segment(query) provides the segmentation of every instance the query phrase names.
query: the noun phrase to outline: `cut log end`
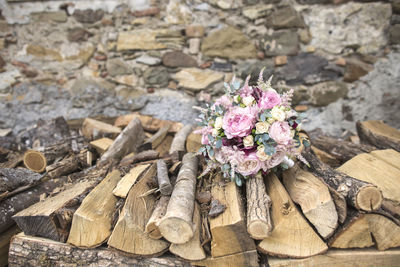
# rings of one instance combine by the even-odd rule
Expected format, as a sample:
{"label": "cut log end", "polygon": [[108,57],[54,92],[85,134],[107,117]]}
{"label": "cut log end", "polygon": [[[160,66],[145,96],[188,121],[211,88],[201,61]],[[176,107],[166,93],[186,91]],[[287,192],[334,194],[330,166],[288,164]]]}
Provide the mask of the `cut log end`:
{"label": "cut log end", "polygon": [[45,157],[42,152],[32,150],[28,150],[24,155],[23,161],[25,166],[29,169],[35,172],[40,173],[44,171],[47,165],[47,162]]}
{"label": "cut log end", "polygon": [[361,188],[356,197],[356,202],[358,206],[358,208],[367,211],[375,211],[379,209],[381,207],[383,199],[382,192],[376,187],[372,185],[367,185],[362,188]]}
{"label": "cut log end", "polygon": [[272,229],[272,224],[264,221],[258,220],[256,221],[254,221],[249,224],[248,223],[247,229],[253,239],[260,240],[262,240],[268,237],[269,236]]}
{"label": "cut log end", "polygon": [[172,217],[168,217],[160,221],[159,227],[158,227],[161,233],[164,238],[172,243],[177,244],[182,244],[187,242],[193,237],[194,233],[194,229],[192,225],[186,221],[180,218]]}
{"label": "cut log end", "polygon": [[154,239],[158,239],[162,238],[161,232],[159,230],[158,225],[157,227],[156,222],[151,222],[146,225],[146,232],[150,238]]}

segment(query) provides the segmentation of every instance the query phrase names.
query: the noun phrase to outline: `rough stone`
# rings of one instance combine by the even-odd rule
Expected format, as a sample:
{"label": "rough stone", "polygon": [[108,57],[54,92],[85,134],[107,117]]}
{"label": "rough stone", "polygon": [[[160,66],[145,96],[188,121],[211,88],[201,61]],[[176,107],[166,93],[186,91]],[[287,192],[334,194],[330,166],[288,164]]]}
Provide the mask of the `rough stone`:
{"label": "rough stone", "polygon": [[234,9],[238,8],[242,6],[242,1],[240,0],[208,0],[209,3],[220,8],[225,10],[230,9]]}
{"label": "rough stone", "polygon": [[165,21],[170,24],[187,24],[191,23],[192,19],[192,13],[191,11],[185,3],[185,1],[179,0],[170,0],[167,5],[166,10],[167,16],[165,17]]}
{"label": "rough stone", "polygon": [[62,57],[58,51],[44,47],[39,45],[30,44],[26,46],[26,53],[34,56],[41,59],[45,60],[49,60],[62,61]]}
{"label": "rough stone", "polygon": [[92,56],[93,56],[95,49],[95,48],[92,43],[85,43],[81,45],[79,45],[76,43],[69,44],[65,43],[60,46],[60,50],[59,54],[60,54],[63,60],[71,61],[75,61],[79,62],[80,65],[87,63]]}
{"label": "rough stone", "polygon": [[280,30],[272,33],[272,35],[265,35],[262,41],[263,46],[265,50],[265,54],[268,56],[289,55],[297,55],[299,48],[299,42],[298,37],[296,32],[291,30]]}
{"label": "rough stone", "polygon": [[390,40],[391,44],[400,44],[400,24],[398,24],[390,27],[389,30]]}
{"label": "rough stone", "polygon": [[115,88],[116,94],[119,97],[125,99],[135,99],[140,97],[146,94],[146,92],[142,90],[133,88],[131,87],[123,86],[119,86]]}
{"label": "rough stone", "polygon": [[126,32],[120,32],[118,36],[117,47],[117,51],[134,50],[155,50],[168,48],[177,49],[181,48],[183,44],[183,37],[180,31],[169,30],[165,29],[156,30],[144,29],[137,30]]}
{"label": "rough stone", "polygon": [[164,54],[162,59],[163,65],[170,67],[197,67],[198,64],[194,58],[182,52],[178,51],[173,51],[175,52],[168,52]]}
{"label": "rough stone", "polygon": [[95,11],[91,9],[82,10],[78,9],[74,11],[73,15],[75,19],[79,22],[84,23],[94,23],[102,19],[104,15],[104,11],[100,9],[95,10]]}
{"label": "rough stone", "polygon": [[317,48],[329,53],[338,54],[342,52],[346,47],[355,47],[359,53],[374,53],[379,51],[379,49],[387,44],[387,40],[385,30],[388,27],[391,14],[391,8],[390,4],[377,2],[364,4],[352,2],[336,6],[323,6],[315,5],[309,6],[307,10],[302,13],[305,21],[308,26],[313,37],[311,44]]}
{"label": "rough stone", "polygon": [[390,23],[393,25],[398,24],[400,24],[400,15],[396,14],[393,14],[391,17]]}
{"label": "rough stone", "polygon": [[205,30],[203,26],[199,25],[188,25],[187,27],[186,25],[185,33],[187,37],[202,37],[204,36],[204,32]]}
{"label": "rough stone", "polygon": [[367,74],[371,71],[373,70],[373,66],[357,59],[346,59],[346,69],[345,74],[343,78],[344,81],[349,82],[353,82],[357,80],[361,77]]}
{"label": "rough stone", "polygon": [[400,14],[400,1],[396,0],[392,0],[391,3],[392,1],[392,5],[393,13],[398,14]]}
{"label": "rough stone", "polygon": [[87,41],[89,37],[93,36],[93,34],[85,29],[80,27],[76,27],[69,30],[68,29],[68,33],[67,37],[70,42],[83,42]]}
{"label": "rough stone", "polygon": [[300,29],[298,33],[299,33],[300,42],[304,44],[309,44],[312,38],[310,31],[307,29]]}
{"label": "rough stone", "polygon": [[232,64],[230,63],[216,62],[214,61],[211,66],[210,69],[215,70],[213,71],[228,72],[232,72],[233,70]]}
{"label": "rough stone", "polygon": [[193,38],[189,39],[189,53],[192,54],[198,54],[200,50],[201,39],[199,38]]}
{"label": "rough stone", "polygon": [[250,6],[244,7],[242,13],[245,17],[249,19],[254,20],[264,17],[268,15],[272,12],[273,8],[273,5],[269,5],[261,4],[260,5]]}
{"label": "rough stone", "polygon": [[117,76],[112,80],[120,84],[127,85],[132,87],[136,86],[138,82],[138,78],[135,75],[131,74],[129,75],[121,75]]}
{"label": "rough stone", "polygon": [[151,7],[146,9],[141,10],[137,10],[133,12],[133,15],[136,17],[153,16],[159,15],[160,11],[158,7]]}
{"label": "rough stone", "polygon": [[146,83],[152,86],[165,87],[168,85],[169,78],[169,74],[166,68],[162,67],[156,67],[152,68],[148,68],[144,73],[144,79]]}
{"label": "rough stone", "polygon": [[183,88],[194,91],[199,91],[205,89],[214,83],[222,80],[224,76],[220,73],[215,72],[208,70],[203,70],[195,68],[187,68],[183,69],[174,75],[173,78],[178,81],[178,87]]}
{"label": "rough stone", "polygon": [[309,89],[309,93],[311,97],[311,101],[314,105],[319,106],[325,106],[338,100],[338,99],[346,96],[348,92],[348,89],[345,83],[333,81],[329,81],[327,82],[319,83],[314,85],[310,88]]}
{"label": "rough stone", "polygon": [[[268,79],[270,76],[274,74],[274,61],[271,59],[265,59],[265,60],[253,62],[251,63],[247,62],[243,62],[237,65],[237,71],[242,79],[245,80],[249,74],[251,77],[249,83],[250,85],[254,85],[258,83],[257,82],[259,75],[260,71],[264,68],[263,75],[264,79]],[[276,80],[277,79],[273,79],[273,84]]]}
{"label": "rough stone", "polygon": [[159,58],[150,56],[146,54],[144,54],[137,58],[136,57],[136,62],[151,66],[158,65],[161,63],[161,59]]}
{"label": "rough stone", "polygon": [[16,83],[18,77],[20,77],[20,72],[17,70],[11,70],[13,71],[9,71],[1,73],[0,74],[0,93],[7,93],[9,88],[14,84]]}
{"label": "rough stone", "polygon": [[0,54],[0,69],[6,66],[6,62],[5,61]]}
{"label": "rough stone", "polygon": [[108,59],[106,66],[109,75],[114,76],[121,75],[130,74],[133,72],[132,68],[119,58]]}
{"label": "rough stone", "polygon": [[0,51],[4,49],[6,44],[5,43],[5,39],[4,38],[0,38]]}
{"label": "rough stone", "polygon": [[212,33],[203,40],[201,48],[202,52],[205,56],[214,57],[219,57],[233,59],[239,59],[254,58],[256,55],[256,50],[255,46],[248,37],[247,37],[239,30],[235,28],[231,27],[227,27],[216,31]]}
{"label": "rough stone", "polygon": [[67,21],[67,15],[65,11],[56,11],[54,12],[43,12],[33,13],[31,14],[31,18],[35,21],[44,21],[42,22],[52,21],[62,23]]}
{"label": "rough stone", "polygon": [[276,66],[278,66],[285,65],[287,62],[287,56],[278,56],[274,58],[274,62]]}
{"label": "rough stone", "polygon": [[271,27],[275,29],[294,28],[301,28],[305,26],[304,22],[300,14],[291,6],[284,6],[271,13],[267,18],[267,24],[266,22],[267,27]]}

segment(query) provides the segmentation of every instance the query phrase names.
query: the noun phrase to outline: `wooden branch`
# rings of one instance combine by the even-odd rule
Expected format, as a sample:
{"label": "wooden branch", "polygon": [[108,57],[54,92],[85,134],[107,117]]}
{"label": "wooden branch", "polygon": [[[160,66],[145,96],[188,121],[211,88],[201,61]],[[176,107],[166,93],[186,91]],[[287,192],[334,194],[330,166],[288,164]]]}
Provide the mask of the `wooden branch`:
{"label": "wooden branch", "polygon": [[172,125],[171,126],[169,130],[170,133],[175,133],[179,131],[183,126],[183,124],[178,122],[171,121],[158,119],[154,117],[145,115],[142,115],[138,113],[133,113],[131,114],[125,115],[118,117],[115,121],[114,126],[121,127],[125,127],[131,120],[135,118],[139,118],[143,127],[145,131],[150,132],[156,132],[163,127],[168,125]]}
{"label": "wooden branch", "polygon": [[[397,204],[400,204],[400,170],[388,163],[375,157],[370,154],[365,153],[357,156],[347,162],[339,168],[337,170],[347,174],[360,180],[376,185],[382,191],[383,197],[393,201]],[[391,160],[388,157],[387,160]]]}
{"label": "wooden branch", "polygon": [[170,134],[168,134],[161,144],[156,148],[156,151],[160,153],[158,154],[162,157],[166,157],[170,156],[168,154],[174,137]]}
{"label": "wooden branch", "polygon": [[359,136],[362,143],[370,144],[379,148],[384,149],[392,148],[393,149],[400,152],[400,131],[396,129],[389,126],[381,121],[366,121],[362,122],[358,121],[356,124],[357,132]]}
{"label": "wooden branch", "polygon": [[52,164],[46,167],[46,171],[48,176],[52,178],[59,177],[69,174],[78,170],[83,166],[87,165],[87,155],[88,151],[84,150],[85,151],[82,151],[78,154],[73,154],[69,156],[58,162]]}
{"label": "wooden branch", "polygon": [[23,161],[25,166],[30,170],[39,173],[41,173],[45,171],[47,165],[47,161],[46,158],[43,153],[33,150],[28,150],[28,151],[24,153]]}
{"label": "wooden branch", "polygon": [[192,132],[188,135],[186,143],[186,150],[189,152],[197,153],[202,145],[201,142],[201,138],[202,138],[201,134],[196,134]]}
{"label": "wooden branch", "polygon": [[120,166],[127,166],[131,164],[137,163],[145,161],[154,160],[159,158],[159,152],[152,150],[147,150],[149,151],[144,151],[132,156],[124,157],[126,158],[122,159],[119,165]]}
{"label": "wooden branch", "polygon": [[272,201],[271,215],[274,227],[269,237],[261,241],[258,246],[258,250],[269,255],[274,255],[282,257],[289,257],[300,258],[307,257],[323,253],[329,248],[326,245],[314,231],[297,209],[287,192],[274,173],[270,173],[265,179],[266,190]]}
{"label": "wooden branch", "polygon": [[198,260],[202,260],[206,258],[206,255],[201,244],[200,238],[201,232],[200,234],[201,224],[200,207],[196,202],[193,217],[193,222],[195,226],[195,232],[193,238],[187,242],[183,244],[171,244],[169,248],[170,252],[184,259],[194,261]]}
{"label": "wooden branch", "polygon": [[160,145],[165,138],[171,126],[170,124],[167,125],[161,128],[152,136],[146,140],[145,141],[139,148],[138,150],[141,151],[149,150],[154,149]]}
{"label": "wooden branch", "polygon": [[314,146],[310,146],[313,151],[322,162],[334,168],[338,167],[342,164],[341,163],[337,158],[330,154]]}
{"label": "wooden branch", "polygon": [[65,242],[68,236],[70,226],[72,219],[72,210],[65,212],[64,208],[73,200],[86,192],[90,188],[93,186],[94,182],[86,181],[87,182],[78,183],[63,191],[58,194],[43,201],[37,203],[24,210],[21,211],[15,215],[13,217],[19,227],[25,234],[35,236],[46,237],[58,241]]}
{"label": "wooden branch", "polygon": [[173,159],[177,161],[181,160],[182,157],[186,150],[185,146],[187,137],[191,133],[193,129],[193,125],[185,125],[182,129],[177,132],[174,137],[170,148],[169,153]]}
{"label": "wooden branch", "polygon": [[233,181],[223,186],[219,184],[222,180],[222,176],[218,175],[214,180],[213,186],[211,192],[213,199],[217,200],[222,204],[226,206],[226,210],[221,214],[214,218],[210,218],[210,228],[212,236],[211,247],[211,253],[214,258],[224,256],[256,250],[256,247],[254,241],[248,234],[245,220],[244,209],[239,189]]}
{"label": "wooden branch", "polygon": [[190,264],[171,256],[152,258],[133,258],[111,249],[103,247],[92,249],[82,249],[66,244],[42,238],[27,236],[20,234],[13,238],[10,247],[9,262],[9,266],[26,266],[27,264],[31,266],[41,266],[45,263],[51,266],[74,266],[78,265],[85,266],[122,266],[124,265],[142,267],[155,266],[165,266],[190,267]]}
{"label": "wooden branch", "polygon": [[176,183],[169,202],[166,214],[159,224],[159,229],[163,237],[172,243],[181,244],[188,242],[193,237],[194,233],[193,222],[192,222],[194,206],[198,164],[198,160],[194,153],[186,153],[182,160],[182,166],[179,172]]}
{"label": "wooden branch", "polygon": [[371,211],[379,209],[383,199],[381,191],[374,185],[354,178],[341,172],[334,170],[319,160],[309,147],[302,150],[302,156],[309,162],[311,172],[318,178],[323,180],[326,184],[343,195],[346,199],[347,203],[353,207],[367,211]]}
{"label": "wooden branch", "polygon": [[[337,191],[331,187],[328,186],[329,191],[334,202],[338,216],[338,220],[340,223],[344,223],[345,219],[346,221],[348,206],[347,208],[347,203],[345,197]],[[322,181],[324,180],[319,179]]]}
{"label": "wooden branch", "polygon": [[108,138],[101,138],[90,142],[90,144],[99,154],[100,155],[104,154],[111,145],[112,145],[113,141],[112,139]]}
{"label": "wooden branch", "polygon": [[8,230],[3,233],[0,234],[0,266],[7,266],[8,262],[8,258],[9,246],[11,238],[16,234],[18,234],[20,231],[17,226],[15,226],[8,229]]}
{"label": "wooden branch", "polygon": [[97,139],[103,137],[109,137],[114,138],[121,133],[121,129],[118,127],[96,120],[90,118],[86,118],[83,123],[82,126],[82,135],[91,140],[93,139]]}
{"label": "wooden branch", "polygon": [[158,228],[159,223],[166,213],[168,204],[170,199],[170,196],[161,196],[160,198],[155,205],[154,211],[153,212],[146,225],[145,230],[145,231],[148,235],[150,237],[154,239],[158,239],[162,238],[162,236]]}
{"label": "wooden branch", "polygon": [[168,169],[166,164],[164,160],[161,159],[157,161],[157,178],[160,191],[162,195],[169,196],[171,195],[172,191],[173,188],[169,179],[168,173]]}
{"label": "wooden branch", "polygon": [[112,191],[120,179],[120,174],[118,170],[115,170],[110,173],[86,196],[78,210],[73,214],[72,224],[68,240],[67,242],[78,247],[87,247],[92,248],[101,245],[111,235],[112,219],[113,213],[117,199],[112,193]]}
{"label": "wooden branch", "polygon": [[272,229],[270,214],[271,201],[269,197],[266,193],[264,182],[262,177],[256,176],[256,177],[247,179],[246,182],[247,209],[247,230],[250,235],[253,239],[261,240],[267,237]]}
{"label": "wooden branch", "polygon": [[214,257],[216,258],[211,257],[201,261],[193,261],[192,264],[196,266],[218,267],[227,266],[239,266],[254,267],[258,267],[260,266],[258,262],[258,255],[256,250],[253,250],[249,251],[241,252],[225,256],[219,257]]}
{"label": "wooden branch", "polygon": [[151,182],[156,174],[156,167],[154,163],[139,181],[130,191],[116,225],[112,233],[108,242],[108,245],[119,250],[136,255],[144,255],[148,256],[153,255],[158,255],[167,249],[169,245],[169,243],[163,240],[158,240],[150,238],[145,231],[145,227],[152,213],[155,206],[156,197],[152,194],[145,194],[154,188],[151,186]]}
{"label": "wooden branch", "polygon": [[143,165],[138,165],[132,168],[129,172],[129,173],[124,176],[118,183],[113,192],[114,195],[122,198],[126,198],[131,188],[135,183],[140,176],[147,170],[150,165],[151,164],[145,164]]}
{"label": "wooden branch", "polygon": [[351,249],[345,250],[331,249],[325,254],[302,259],[282,259],[275,257],[268,257],[268,263],[270,267],[279,267],[284,266],[289,267],[308,266],[306,267],[318,266],[341,267],[351,267],[355,266],[355,262],[359,266],[367,266],[371,267],[376,266],[380,266],[393,267],[398,266],[398,262],[400,261],[400,249],[395,249],[384,252],[369,248],[370,249]]}
{"label": "wooden branch", "polygon": [[338,215],[336,211],[335,204],[331,197],[327,186],[312,174],[303,170],[296,165],[292,168],[283,172],[283,182],[293,202],[299,204],[305,217],[309,220],[310,223],[314,225],[319,234],[325,239],[332,235],[338,225]]}
{"label": "wooden branch", "polygon": [[65,178],[49,180],[50,181],[45,181],[32,188],[27,190],[7,199],[3,200],[0,204],[0,234],[6,230],[14,224],[14,222],[11,217],[18,212],[40,201],[42,194],[52,192],[53,189],[62,185],[66,180],[66,176]]}
{"label": "wooden branch", "polygon": [[35,184],[43,177],[41,175],[34,172],[30,170],[28,170],[24,168],[18,168],[14,169],[8,168],[0,168],[0,194],[6,192],[10,192],[22,186],[23,186]]}
{"label": "wooden branch", "polygon": [[131,152],[135,152],[142,143],[144,139],[144,133],[139,119],[136,118],[132,120],[118,136],[113,143],[108,149],[102,156],[99,163],[101,165],[106,163],[107,161],[114,160],[118,161],[124,156]]}

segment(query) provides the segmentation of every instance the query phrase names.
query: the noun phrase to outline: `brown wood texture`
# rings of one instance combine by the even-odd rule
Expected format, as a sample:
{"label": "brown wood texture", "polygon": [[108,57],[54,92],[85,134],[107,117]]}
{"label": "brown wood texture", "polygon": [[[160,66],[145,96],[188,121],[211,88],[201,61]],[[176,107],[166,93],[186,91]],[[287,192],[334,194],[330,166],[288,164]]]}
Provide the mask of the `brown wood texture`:
{"label": "brown wood texture", "polygon": [[160,145],[165,138],[171,126],[170,124],[167,125],[161,128],[153,135],[144,141],[144,143],[140,146],[138,150],[141,151],[154,149]]}
{"label": "brown wood texture", "polygon": [[115,121],[114,126],[120,127],[124,127],[127,126],[130,121],[135,118],[139,118],[143,127],[145,131],[152,132],[156,132],[160,129],[165,126],[170,125],[169,132],[171,133],[175,133],[179,131],[183,126],[183,124],[181,123],[167,120],[163,120],[152,117],[153,116],[142,115],[138,113],[131,113],[133,114],[129,114],[118,117]]}
{"label": "brown wood texture", "polygon": [[179,161],[182,157],[186,150],[186,145],[185,147],[187,136],[191,133],[193,129],[193,125],[186,125],[176,133],[171,144],[169,151],[169,153],[171,156],[175,161]]}
{"label": "brown wood texture", "polygon": [[159,189],[162,195],[169,196],[171,195],[173,188],[170,181],[168,174],[168,169],[165,161],[161,159],[157,161],[157,179],[159,187]]}
{"label": "brown wood texture", "polygon": [[122,198],[126,198],[131,188],[142,174],[144,174],[150,165],[151,164],[144,164],[142,165],[138,165],[134,167],[124,176],[123,176],[114,189],[113,192],[114,195]]}
{"label": "brown wood texture", "polygon": [[82,128],[82,135],[91,140],[93,139],[97,139],[103,137],[109,137],[114,138],[121,132],[121,128],[105,123],[101,121],[89,118],[87,118],[83,121]]}
{"label": "brown wood texture", "polygon": [[77,154],[73,154],[67,157],[46,167],[46,171],[48,176],[52,178],[56,178],[59,177],[75,172],[79,170],[83,167],[86,167],[87,163],[87,159],[88,151],[84,150]]}
{"label": "brown wood texture", "polygon": [[106,138],[101,138],[90,142],[91,147],[93,147],[100,155],[104,154],[107,150],[112,144],[113,143],[113,139],[108,138],[104,137]]}
{"label": "brown wood texture", "polygon": [[15,168],[17,169],[9,168],[0,168],[0,196],[6,192],[10,192],[20,187],[35,184],[41,180],[42,176],[34,172],[30,170],[23,168]]}
{"label": "brown wood texture", "polygon": [[160,221],[164,216],[167,210],[167,208],[170,198],[170,196],[161,196],[160,198],[155,205],[155,207],[152,214],[147,223],[145,228],[145,232],[149,235],[148,236],[154,239],[158,239],[162,238],[162,236],[158,228],[158,225]]}
{"label": "brown wood texture", "polygon": [[33,150],[28,150],[28,151],[24,153],[24,156],[23,161],[25,166],[32,171],[39,173],[41,173],[45,170],[47,165],[47,161],[45,155],[41,152]]}
{"label": "brown wood texture", "polygon": [[381,121],[367,121],[359,122],[359,120],[356,124],[357,132],[360,138],[361,142],[373,145],[377,147],[382,149],[386,149],[391,148],[399,152],[400,152],[400,131],[386,124]]}
{"label": "brown wood texture", "polygon": [[198,261],[193,261],[192,264],[196,266],[217,267],[228,267],[237,266],[256,267],[260,266],[258,263],[258,255],[256,250],[250,250],[252,251],[247,251],[219,257],[211,257],[204,259],[206,260]]}
{"label": "brown wood texture", "polygon": [[192,152],[197,153],[202,145],[201,142],[201,138],[202,138],[201,134],[197,134],[192,132],[188,135],[186,143],[186,149],[188,152]]}
{"label": "brown wood texture", "polygon": [[119,165],[121,166],[125,166],[136,163],[158,159],[160,154],[158,151],[152,150],[148,150],[146,151],[140,152],[136,154],[131,156],[129,155],[125,157],[120,161]]}
{"label": "brown wood texture", "polygon": [[8,229],[8,230],[0,234],[0,266],[7,266],[8,262],[8,258],[9,246],[11,238],[16,234],[20,232],[20,231],[17,226],[15,226]]}

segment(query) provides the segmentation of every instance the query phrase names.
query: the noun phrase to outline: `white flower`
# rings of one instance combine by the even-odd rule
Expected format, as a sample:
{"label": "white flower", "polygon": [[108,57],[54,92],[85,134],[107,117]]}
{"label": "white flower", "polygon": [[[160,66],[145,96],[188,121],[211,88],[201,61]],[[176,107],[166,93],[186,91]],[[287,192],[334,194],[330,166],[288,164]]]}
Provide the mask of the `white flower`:
{"label": "white flower", "polygon": [[275,121],[275,119],[271,117],[272,118],[268,118],[267,121],[270,125],[271,124]]}
{"label": "white flower", "polygon": [[253,103],[255,99],[253,96],[246,96],[248,97],[244,97],[242,100],[242,103],[246,105],[247,106],[251,106]]}
{"label": "white flower", "polygon": [[219,130],[214,128],[212,131],[212,136],[216,137],[217,135],[218,137],[219,131]]}
{"label": "white flower", "polygon": [[221,117],[217,117],[215,120],[214,127],[217,129],[221,129],[223,124],[223,118]]}
{"label": "white flower", "polygon": [[260,134],[268,132],[268,131],[270,124],[267,122],[258,122],[255,124],[256,128],[256,132],[254,133],[259,134]]}
{"label": "white flower", "polygon": [[272,118],[279,121],[284,121],[286,117],[285,111],[284,111],[280,108],[277,106],[275,106],[271,111]]}
{"label": "white flower", "polygon": [[271,157],[265,153],[265,147],[264,145],[260,145],[257,147],[257,151],[256,154],[259,159],[259,160],[264,161],[266,161]]}
{"label": "white flower", "polygon": [[234,97],[234,101],[235,103],[239,103],[240,99],[240,96],[239,95],[235,95]]}
{"label": "white flower", "polygon": [[253,136],[251,135],[246,136],[243,140],[243,143],[245,147],[250,147],[254,145],[254,143]]}

